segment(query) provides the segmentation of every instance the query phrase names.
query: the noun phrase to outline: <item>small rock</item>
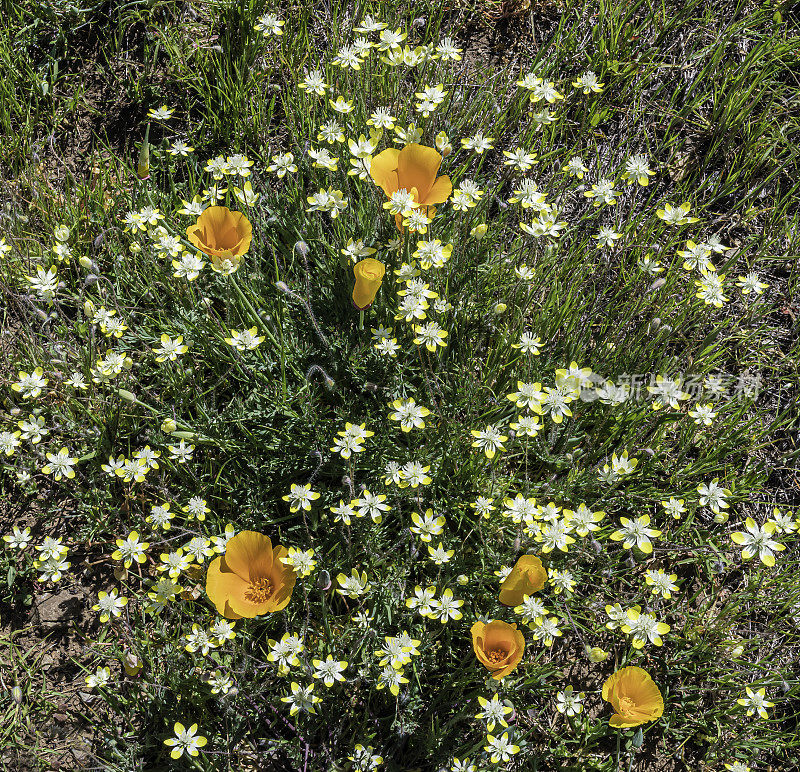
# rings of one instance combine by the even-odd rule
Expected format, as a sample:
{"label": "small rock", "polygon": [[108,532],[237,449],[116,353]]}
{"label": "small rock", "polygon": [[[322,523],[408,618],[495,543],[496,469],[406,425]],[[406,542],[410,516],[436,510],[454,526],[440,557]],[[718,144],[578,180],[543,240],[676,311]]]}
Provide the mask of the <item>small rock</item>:
{"label": "small rock", "polygon": [[77,623],[82,620],[84,608],[83,595],[72,590],[64,589],[57,593],[37,600],[33,613],[34,622],[44,627],[65,627],[70,625],[73,621]]}

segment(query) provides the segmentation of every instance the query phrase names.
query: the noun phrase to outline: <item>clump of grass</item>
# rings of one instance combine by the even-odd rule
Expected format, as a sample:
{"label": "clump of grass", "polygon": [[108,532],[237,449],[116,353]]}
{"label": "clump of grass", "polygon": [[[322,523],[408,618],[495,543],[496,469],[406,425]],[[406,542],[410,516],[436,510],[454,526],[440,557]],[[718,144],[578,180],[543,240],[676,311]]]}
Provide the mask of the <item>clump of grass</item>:
{"label": "clump of grass", "polygon": [[[762,11],[714,30],[715,17],[697,4],[679,14],[651,13],[641,4],[606,9],[588,54],[565,13],[528,65],[481,66],[457,41],[464,18],[436,10],[417,20],[381,6],[381,23],[337,4],[322,27],[307,13],[264,13],[253,4],[207,10],[220,46],[191,50],[183,27],[169,22],[155,37],[190,105],[150,103],[135,157],[106,156],[89,178],[53,192],[29,169],[16,183],[37,195],[25,214],[21,192],[9,205],[1,251],[7,362],[0,442],[5,496],[37,505],[39,514],[8,525],[0,570],[8,578],[4,601],[18,610],[45,588],[81,582],[97,593],[80,665],[97,709],[113,719],[96,736],[95,756],[115,770],[170,764],[222,770],[261,763],[275,769],[561,767],[602,770],[689,766],[739,770],[790,764],[796,750],[797,513],[770,473],[794,448],[768,454],[772,443],[792,441],[797,352],[777,324],[797,288],[796,231],[789,220],[797,185],[769,159],[792,163],[787,25]],[[609,676],[627,666],[647,671],[663,698],[663,711],[616,729],[607,720],[631,707],[602,697]],[[671,51],[689,17],[716,42],[698,35],[692,51]],[[736,60],[726,47],[754,28],[762,37]],[[495,648],[480,641],[492,619],[503,632]],[[653,83],[659,72],[676,68],[686,77]],[[528,588],[507,604],[509,586]]]}

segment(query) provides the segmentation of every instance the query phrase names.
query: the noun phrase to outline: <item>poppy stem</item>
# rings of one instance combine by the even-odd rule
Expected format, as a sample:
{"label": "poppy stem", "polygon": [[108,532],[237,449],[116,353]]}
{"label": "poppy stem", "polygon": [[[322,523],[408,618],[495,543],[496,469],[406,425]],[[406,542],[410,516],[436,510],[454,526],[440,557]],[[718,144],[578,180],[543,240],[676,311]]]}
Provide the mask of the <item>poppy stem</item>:
{"label": "poppy stem", "polygon": [[365,311],[361,310],[359,316],[359,329],[361,332],[364,328],[364,312]]}

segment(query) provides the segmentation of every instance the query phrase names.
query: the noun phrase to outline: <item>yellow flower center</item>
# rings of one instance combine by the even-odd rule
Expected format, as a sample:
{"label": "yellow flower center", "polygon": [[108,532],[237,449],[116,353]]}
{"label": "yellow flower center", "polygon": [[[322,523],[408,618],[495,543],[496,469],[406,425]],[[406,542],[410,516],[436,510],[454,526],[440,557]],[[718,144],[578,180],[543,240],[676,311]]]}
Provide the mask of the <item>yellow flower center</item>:
{"label": "yellow flower center", "polygon": [[502,649],[494,649],[486,652],[487,657],[492,664],[501,664],[505,660],[507,656],[507,652]]}
{"label": "yellow flower center", "polygon": [[253,603],[262,603],[269,598],[273,591],[273,586],[271,580],[267,578],[259,578],[252,581],[250,585],[244,593],[246,599]]}

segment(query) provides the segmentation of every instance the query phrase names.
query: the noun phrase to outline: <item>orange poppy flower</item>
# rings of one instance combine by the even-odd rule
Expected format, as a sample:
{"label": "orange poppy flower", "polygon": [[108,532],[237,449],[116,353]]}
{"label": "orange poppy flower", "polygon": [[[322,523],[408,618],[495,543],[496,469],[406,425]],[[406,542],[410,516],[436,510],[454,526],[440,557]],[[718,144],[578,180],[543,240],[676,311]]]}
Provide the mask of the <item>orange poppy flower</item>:
{"label": "orange poppy flower", "polygon": [[[452,193],[452,186],[449,176],[436,177],[442,161],[442,156],[433,148],[412,143],[399,150],[390,147],[373,158],[370,169],[370,174],[374,182],[382,188],[388,199],[398,190],[404,189],[411,195],[418,206],[429,207],[446,201]],[[402,230],[402,215],[398,214],[395,219],[398,230]]]}
{"label": "orange poppy flower", "polygon": [[474,650],[477,658],[488,670],[492,671],[492,677],[498,681],[514,670],[519,664],[524,653],[525,645],[525,640],[522,632],[518,630],[516,624],[509,624],[500,620],[494,620],[488,623],[476,622],[471,628]]}
{"label": "orange poppy flower", "polygon": [[518,560],[512,570],[500,586],[499,600],[502,604],[512,607],[522,604],[524,595],[530,595],[542,589],[547,579],[547,574],[540,559],[534,555],[523,555]]}
{"label": "orange poppy flower", "polygon": [[365,258],[354,265],[353,270],[356,280],[352,296],[353,302],[359,310],[364,310],[372,304],[381,285],[385,270],[384,264],[374,258]]}
{"label": "orange poppy flower", "polygon": [[252,225],[241,212],[233,211],[223,206],[211,206],[206,208],[198,218],[195,224],[186,228],[188,240],[213,260],[233,259],[242,256],[249,250],[252,237]]}
{"label": "orange poppy flower", "polygon": [[610,720],[610,725],[619,728],[634,727],[661,717],[664,711],[664,703],[661,693],[649,674],[642,668],[632,666],[619,669],[607,679],[602,688],[602,698],[611,703],[615,713]]}
{"label": "orange poppy flower", "polygon": [[250,531],[244,531],[237,534],[228,541],[225,554],[213,560],[209,566],[206,579],[206,592],[220,614],[229,619],[252,618],[265,613],[279,611],[288,605],[296,579],[296,574],[293,568],[280,561],[289,551],[281,545],[273,547],[269,538],[261,533]]}

